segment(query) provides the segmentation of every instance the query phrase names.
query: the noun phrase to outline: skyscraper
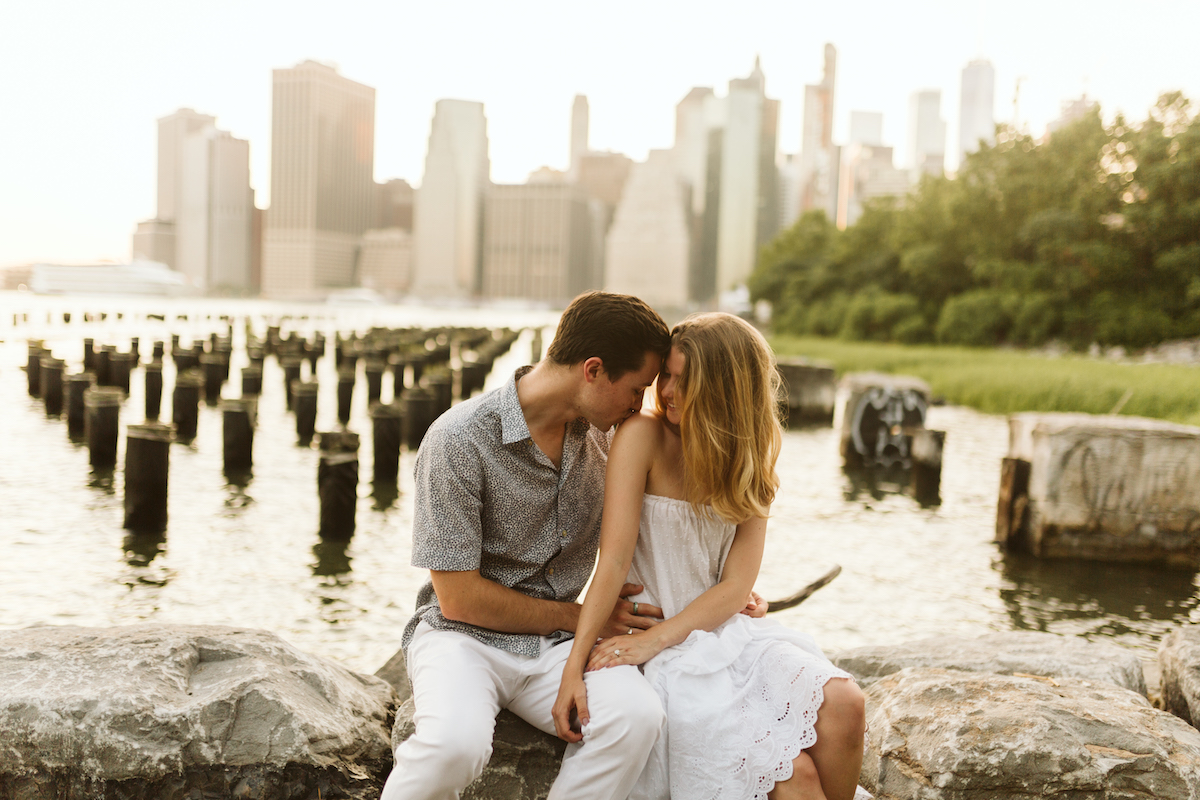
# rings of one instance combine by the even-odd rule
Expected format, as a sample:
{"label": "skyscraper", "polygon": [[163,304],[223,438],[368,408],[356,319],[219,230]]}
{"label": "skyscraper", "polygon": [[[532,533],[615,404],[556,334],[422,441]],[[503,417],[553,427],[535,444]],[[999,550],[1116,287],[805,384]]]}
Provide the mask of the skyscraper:
{"label": "skyscraper", "polygon": [[262,294],[273,297],[304,297],[325,294],[328,289],[353,285],[359,238],[372,223],[375,188],[373,177],[374,121],[375,90],[339,75],[333,67],[308,60],[292,68],[273,70],[271,205],[265,219]]}
{"label": "skyscraper", "polygon": [[215,127],[215,117],[196,113],[191,109],[182,109],[158,120],[158,218],[140,223],[134,237],[134,256],[160,261],[185,274],[189,284],[199,290],[243,293],[253,289],[253,196],[249,175],[249,143]]}
{"label": "skyscraper", "polygon": [[571,120],[570,161],[568,174],[571,180],[578,180],[580,163],[581,159],[589,152],[589,105],[585,95],[576,95],[573,103]]}
{"label": "skyscraper", "polygon": [[839,151],[832,141],[836,69],[836,50],[832,44],[827,43],[824,48],[824,63],[822,81],[817,84],[806,85],[805,90],[801,153],[802,194],[799,206],[802,212],[817,209],[824,210],[830,220],[836,219],[839,164]]}
{"label": "skyscraper", "polygon": [[882,137],[883,115],[879,112],[852,110],[850,114],[850,125],[849,144],[860,144],[878,147],[883,145]]}
{"label": "skyscraper", "polygon": [[941,97],[941,90],[931,89],[914,92],[910,97],[908,140],[908,164],[914,183],[924,174],[940,176],[944,173],[946,124],[942,118],[940,109]]}
{"label": "skyscraper", "polygon": [[481,290],[481,221],[484,193],[490,181],[486,118],[483,103],[443,98],[436,103],[430,134],[423,179],[415,197],[414,224],[413,293],[424,297],[453,298],[475,295]]}
{"label": "skyscraper", "polygon": [[989,60],[973,60],[961,72],[961,85],[959,127],[959,144],[960,168],[967,154],[978,150],[980,141],[993,145],[995,130],[994,104],[995,72]]}

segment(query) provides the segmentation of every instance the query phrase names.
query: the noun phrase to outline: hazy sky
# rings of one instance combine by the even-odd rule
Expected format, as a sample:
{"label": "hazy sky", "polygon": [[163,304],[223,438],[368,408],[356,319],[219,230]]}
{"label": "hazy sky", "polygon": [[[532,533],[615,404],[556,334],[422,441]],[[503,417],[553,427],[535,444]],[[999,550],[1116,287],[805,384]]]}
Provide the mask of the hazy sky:
{"label": "hazy sky", "polygon": [[1039,135],[1065,99],[1086,92],[1100,101],[1107,117],[1120,109],[1139,121],[1163,90],[1178,89],[1200,102],[1200,58],[1196,48],[1200,1],[1151,0],[1135,5],[1113,0],[1009,0],[1005,3],[938,0],[827,2],[627,0],[534,2],[405,2],[211,0],[185,3],[138,0],[13,1],[0,4],[0,267],[34,261],[80,262],[128,258],[134,224],[155,214],[156,119],[184,106],[216,116],[219,127],[250,141],[252,182],[261,207],[269,204],[271,71],[309,58],[336,65],[343,75],[376,88],[375,173],[377,180],[400,177],[419,184],[434,102],[443,97],[481,100],[487,109],[493,181],[520,182],[537,166],[566,167],[570,108],[576,92],[591,100],[591,148],[619,150],[637,158],[672,144],[675,104],[694,86],[711,86],[723,94],[729,79],[746,75],[760,54],[769,95],[783,101],[779,148],[787,154],[799,149],[804,84],[820,80],[823,43],[838,47],[835,139],[845,140],[850,110],[883,111],[885,144],[894,145],[903,166],[908,95],[919,88],[941,88],[948,152],[956,150],[959,71],[971,58],[988,57],[996,67],[996,119],[1012,119],[1014,82],[1021,76],[1020,119]]}

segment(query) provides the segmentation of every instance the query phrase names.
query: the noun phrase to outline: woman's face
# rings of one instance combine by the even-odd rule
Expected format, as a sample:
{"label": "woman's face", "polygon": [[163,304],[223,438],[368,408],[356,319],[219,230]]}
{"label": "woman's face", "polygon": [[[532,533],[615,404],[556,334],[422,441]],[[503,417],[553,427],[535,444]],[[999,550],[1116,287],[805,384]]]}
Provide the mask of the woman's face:
{"label": "woman's face", "polygon": [[672,346],[668,358],[664,361],[659,378],[659,393],[665,412],[667,421],[675,426],[679,426],[681,422],[681,410],[683,399],[679,386],[680,377],[684,368],[685,358],[679,348]]}

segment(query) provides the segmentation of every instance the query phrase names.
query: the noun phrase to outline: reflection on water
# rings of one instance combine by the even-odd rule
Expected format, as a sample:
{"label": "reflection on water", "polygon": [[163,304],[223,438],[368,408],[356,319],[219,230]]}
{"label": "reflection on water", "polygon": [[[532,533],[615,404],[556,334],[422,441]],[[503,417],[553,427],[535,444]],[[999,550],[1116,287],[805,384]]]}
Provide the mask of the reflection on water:
{"label": "reflection on water", "polygon": [[1020,553],[1007,553],[997,559],[996,565],[1006,583],[1000,594],[1014,629],[1042,631],[1128,640],[1153,632],[1164,632],[1177,622],[1187,622],[1197,605],[1197,574],[1192,571],[1142,565],[1064,560],[1044,560]]}
{"label": "reflection on water", "polygon": [[[122,469],[92,470],[83,441],[71,442],[64,419],[49,418],[25,389],[26,333],[0,330],[0,443],[22,457],[0,459],[0,628],[36,624],[118,625],[144,621],[235,625],[271,629],[306,650],[340,659],[352,668],[372,673],[394,653],[426,573],[410,567],[414,453],[401,452],[399,480],[373,482],[371,420],[365,391],[355,391],[349,428],[363,435],[355,536],[348,542],[318,541],[317,450],[296,446],[294,418],[285,411],[284,374],[273,358],[264,364],[252,473],[224,474],[221,410],[201,403],[195,440],[170,447],[169,528],[163,536],[133,536],[123,530]],[[773,510],[758,588],[767,597],[785,597],[839,563],[843,574],[800,606],[777,614],[778,621],[810,632],[827,649],[894,642],[942,634],[975,636],[999,630],[1026,629],[1112,640],[1150,655],[1169,626],[1200,616],[1194,575],[1145,567],[1048,561],[1000,553],[992,542],[1001,459],[1008,443],[1004,419],[957,408],[930,408],[927,424],[946,433],[940,504],[922,506],[912,496],[907,471],[843,471],[836,432],[827,427],[787,431],[779,465],[782,486]],[[226,326],[216,318],[242,307],[278,316],[278,308],[263,303],[154,301],[165,320],[135,330],[109,322],[36,333],[76,372],[84,335],[124,349],[131,335],[140,335],[143,349],[178,332],[184,346]],[[461,309],[450,313],[398,308],[390,325],[549,325],[553,316]],[[318,430],[336,429],[337,383],[332,356],[318,362]],[[323,309],[310,306],[293,316],[301,330],[364,331],[371,322],[360,309],[332,321],[308,318]],[[528,360],[533,333],[527,331],[489,377],[487,388],[497,387]],[[138,368],[121,411],[121,426],[142,421],[145,371]],[[236,322],[232,376],[246,364],[241,320]],[[169,398],[176,374],[169,358],[163,368],[164,399]],[[237,396],[236,379],[224,394]]]}

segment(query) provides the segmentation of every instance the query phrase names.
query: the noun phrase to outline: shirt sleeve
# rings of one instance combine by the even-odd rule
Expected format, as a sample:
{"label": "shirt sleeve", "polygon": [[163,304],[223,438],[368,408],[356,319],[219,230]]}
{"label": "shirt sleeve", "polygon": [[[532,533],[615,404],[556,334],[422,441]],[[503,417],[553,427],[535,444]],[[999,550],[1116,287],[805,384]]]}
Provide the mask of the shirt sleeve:
{"label": "shirt sleeve", "polygon": [[482,503],[484,475],[480,455],[463,434],[435,428],[429,430],[420,448],[415,469],[415,478],[412,567],[442,571],[467,571],[480,569],[482,552]]}

